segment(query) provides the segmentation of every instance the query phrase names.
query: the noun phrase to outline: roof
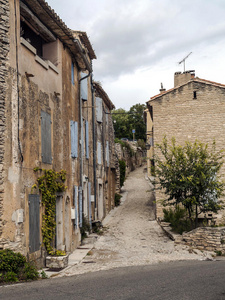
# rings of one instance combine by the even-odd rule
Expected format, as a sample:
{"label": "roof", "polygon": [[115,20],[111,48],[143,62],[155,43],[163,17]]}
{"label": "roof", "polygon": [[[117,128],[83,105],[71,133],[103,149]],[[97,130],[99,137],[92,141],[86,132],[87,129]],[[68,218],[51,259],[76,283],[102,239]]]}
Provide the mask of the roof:
{"label": "roof", "polygon": [[170,89],[154,96],[150,98],[150,100],[148,102],[155,100],[167,94],[168,94],[173,91],[178,89],[183,86],[184,86],[192,82],[194,82],[206,84],[221,88],[225,88],[225,84],[223,84],[207,80],[196,77],[191,79],[190,80],[183,84]]}
{"label": "roof", "polygon": [[48,4],[45,0],[22,0],[36,15],[41,22],[61,41],[64,45],[68,47],[71,52],[74,56],[77,62],[79,67],[84,70],[91,68],[91,64],[87,60],[83,52],[81,45],[78,41],[74,39],[74,35],[72,30],[67,27],[66,25],[50,6]]}
{"label": "roof", "polygon": [[80,31],[73,31],[74,33],[78,35],[83,45],[87,48],[90,59],[95,59],[97,58],[95,53],[93,49],[89,39],[86,32]]}
{"label": "roof", "polygon": [[104,90],[100,84],[100,83],[94,81],[93,84],[94,88],[96,91],[97,96],[98,96],[103,99],[103,100],[110,110],[114,109],[115,107],[111,100],[109,98],[107,94]]}

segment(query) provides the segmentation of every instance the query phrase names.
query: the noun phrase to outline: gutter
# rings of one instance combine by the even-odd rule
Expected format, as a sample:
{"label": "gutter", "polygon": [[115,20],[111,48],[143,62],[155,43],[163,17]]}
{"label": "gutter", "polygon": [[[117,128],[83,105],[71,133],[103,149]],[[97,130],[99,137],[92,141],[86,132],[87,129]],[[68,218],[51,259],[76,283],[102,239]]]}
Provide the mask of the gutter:
{"label": "gutter", "polygon": [[79,50],[80,55],[81,55],[84,62],[87,70],[88,70],[89,74],[83,78],[81,80],[85,79],[90,76],[90,73],[92,73],[92,67],[90,63],[89,63],[87,58],[85,54],[85,52],[81,45],[80,41],[78,39],[74,39],[73,41],[77,46]]}

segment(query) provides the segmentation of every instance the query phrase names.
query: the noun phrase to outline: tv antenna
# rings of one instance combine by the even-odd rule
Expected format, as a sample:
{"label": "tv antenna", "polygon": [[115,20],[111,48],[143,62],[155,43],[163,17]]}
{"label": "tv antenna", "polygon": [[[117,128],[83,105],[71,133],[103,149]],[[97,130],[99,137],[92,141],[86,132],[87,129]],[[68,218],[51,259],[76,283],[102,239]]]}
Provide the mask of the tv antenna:
{"label": "tv antenna", "polygon": [[193,53],[191,52],[179,62],[179,64],[183,63],[184,65],[184,73],[185,71],[185,60]]}

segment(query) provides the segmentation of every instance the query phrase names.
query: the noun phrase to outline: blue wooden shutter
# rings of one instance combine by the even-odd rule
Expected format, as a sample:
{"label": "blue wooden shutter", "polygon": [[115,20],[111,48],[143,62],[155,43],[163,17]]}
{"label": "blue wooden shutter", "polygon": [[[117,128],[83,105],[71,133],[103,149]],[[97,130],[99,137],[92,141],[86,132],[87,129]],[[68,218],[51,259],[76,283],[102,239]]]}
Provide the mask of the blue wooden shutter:
{"label": "blue wooden shutter", "polygon": [[71,157],[76,158],[78,157],[78,123],[74,121],[70,121],[71,135]]}
{"label": "blue wooden shutter", "polygon": [[110,142],[106,141],[106,157],[107,167],[109,167],[109,143]]}
{"label": "blue wooden shutter", "polygon": [[51,115],[43,111],[41,111],[41,140],[42,158],[42,162],[47,164],[51,164],[52,162],[51,143]]}
{"label": "blue wooden shutter", "polygon": [[88,160],[89,156],[89,131],[88,122],[86,119],[85,124],[85,138],[86,152],[86,157]]}
{"label": "blue wooden shutter", "polygon": [[30,253],[32,253],[39,250],[40,248],[40,200],[39,195],[35,195],[31,194],[29,196],[29,247]]}
{"label": "blue wooden shutter", "polygon": [[75,229],[79,228],[78,227],[78,202],[77,204],[78,196],[78,186],[74,186],[74,199],[75,215]]}
{"label": "blue wooden shutter", "polygon": [[89,221],[91,227],[92,224],[92,218],[91,203],[91,182],[88,182],[88,193],[89,207]]}
{"label": "blue wooden shutter", "polygon": [[74,64],[72,61],[71,68],[71,81],[74,86]]}
{"label": "blue wooden shutter", "polygon": [[82,220],[83,222],[82,218],[83,212],[82,197],[82,188],[80,185],[78,188],[78,193],[79,209],[79,227],[82,227]]}
{"label": "blue wooden shutter", "polygon": [[98,164],[101,164],[101,142],[97,142],[97,158]]}
{"label": "blue wooden shutter", "polygon": [[100,122],[101,124],[102,120],[102,99],[98,97],[96,97],[96,118],[97,122]]}
{"label": "blue wooden shutter", "polygon": [[[87,78],[83,80],[81,80],[80,84],[80,88],[81,98],[82,100],[87,101],[88,99],[88,82]],[[82,72],[81,74],[81,78],[85,77],[86,75],[87,77],[87,74]]]}

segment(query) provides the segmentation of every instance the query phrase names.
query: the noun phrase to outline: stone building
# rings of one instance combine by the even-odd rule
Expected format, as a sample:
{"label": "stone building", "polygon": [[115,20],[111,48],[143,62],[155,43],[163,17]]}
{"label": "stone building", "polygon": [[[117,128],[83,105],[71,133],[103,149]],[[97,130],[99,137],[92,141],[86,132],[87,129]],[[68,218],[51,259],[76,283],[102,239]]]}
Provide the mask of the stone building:
{"label": "stone building", "polygon": [[[170,141],[172,137],[175,137],[178,144],[183,144],[187,141],[194,142],[196,139],[202,142],[211,144],[215,139],[218,150],[224,149],[224,141],[225,133],[224,129],[225,123],[225,85],[196,77],[194,71],[187,71],[183,73],[177,71],[174,76],[174,88],[167,90],[163,90],[157,95],[151,98],[147,103],[149,111],[152,115],[154,133],[153,134],[154,144],[161,143],[164,136]],[[162,208],[159,202],[157,202],[157,217],[162,217],[163,215]],[[223,210],[217,216],[217,222],[223,222],[224,220]],[[156,191],[156,200],[163,199],[163,195]],[[221,171],[225,178],[225,167],[224,165]],[[157,149],[154,149],[155,153],[158,154]]]}
{"label": "stone building", "polygon": [[95,97],[94,102],[96,110],[96,116],[93,131],[95,135],[94,140],[94,151],[96,167],[96,172],[94,180],[96,187],[95,217],[96,219],[101,220],[105,217],[108,212],[114,207],[115,200],[116,184],[116,169],[118,166],[118,161],[116,157],[114,139],[114,134],[113,123],[111,114],[111,110],[115,108],[113,104],[109,98],[107,94],[102,87],[100,83],[94,82]]}
{"label": "stone building", "polygon": [[[66,191],[58,195],[56,201],[56,236],[53,246],[60,250],[73,251],[80,243],[81,238],[80,229],[83,225],[84,216],[90,224],[95,219],[94,206],[97,195],[94,177],[96,167],[94,145],[95,100],[94,87],[92,80],[92,60],[97,57],[85,32],[75,31],[70,30],[48,5],[44,0],[0,0],[0,127],[1,133],[0,144],[0,248],[11,248],[41,262],[46,253],[42,243],[42,234],[41,229],[43,209],[41,202],[41,196],[38,190],[33,192],[32,187],[36,182],[38,174],[34,172],[34,168],[60,170],[66,170]],[[104,146],[113,149],[111,138]],[[115,172],[110,165],[109,176]],[[114,105],[110,102],[107,109],[111,109]]]}

